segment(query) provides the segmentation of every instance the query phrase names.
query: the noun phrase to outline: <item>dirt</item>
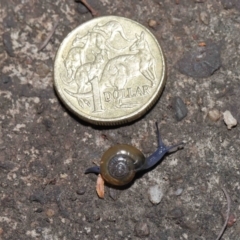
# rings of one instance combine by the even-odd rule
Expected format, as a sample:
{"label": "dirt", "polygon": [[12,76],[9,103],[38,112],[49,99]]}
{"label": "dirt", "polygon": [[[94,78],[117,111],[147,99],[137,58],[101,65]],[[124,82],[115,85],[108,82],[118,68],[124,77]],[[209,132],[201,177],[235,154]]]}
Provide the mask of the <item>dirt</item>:
{"label": "dirt", "polygon": [[[42,239],[46,240],[69,239],[150,239],[172,240],[185,239],[216,239],[226,217],[227,203],[221,187],[225,188],[231,199],[231,216],[232,226],[227,228],[222,239],[229,240],[238,240],[240,235],[240,224],[238,220],[240,213],[240,186],[239,139],[240,131],[238,126],[228,130],[221,117],[214,122],[207,113],[214,108],[221,113],[229,110],[235,119],[240,122],[239,102],[240,88],[239,80],[240,70],[240,14],[238,1],[156,0],[88,1],[98,12],[99,16],[116,15],[130,18],[148,27],[161,44],[166,58],[168,74],[166,86],[159,101],[144,117],[128,125],[106,128],[93,126],[79,120],[66,109],[56,95],[53,86],[53,69],[54,57],[61,42],[68,33],[80,24],[93,18],[91,14],[77,2],[67,0],[39,1],[1,0],[0,5],[0,31],[2,38],[0,42],[0,178],[0,239],[15,240]],[[107,186],[104,200],[99,199],[95,191],[96,176],[92,174],[85,175],[84,170],[99,161],[104,151],[116,143],[132,144],[140,149],[147,156],[157,148],[155,123],[157,120],[164,142],[168,145],[183,141],[187,142],[184,148],[165,157],[162,163],[149,172],[139,177],[127,188],[116,190]],[[156,205],[150,202],[148,194],[149,187],[159,185],[164,194],[160,203]],[[187,109],[187,116],[180,121],[176,119],[175,97],[181,98]],[[179,64],[180,59],[189,60],[185,56],[191,52],[195,54],[194,59],[206,51],[200,62],[200,71],[197,64]],[[38,49],[48,36],[58,19],[59,23],[47,45],[40,52]],[[213,56],[208,50],[209,43],[218,51]],[[214,71],[206,66],[202,59],[214,67]],[[195,65],[194,74],[189,73]],[[154,21],[152,28],[147,23]],[[201,66],[205,73],[201,75]]]}

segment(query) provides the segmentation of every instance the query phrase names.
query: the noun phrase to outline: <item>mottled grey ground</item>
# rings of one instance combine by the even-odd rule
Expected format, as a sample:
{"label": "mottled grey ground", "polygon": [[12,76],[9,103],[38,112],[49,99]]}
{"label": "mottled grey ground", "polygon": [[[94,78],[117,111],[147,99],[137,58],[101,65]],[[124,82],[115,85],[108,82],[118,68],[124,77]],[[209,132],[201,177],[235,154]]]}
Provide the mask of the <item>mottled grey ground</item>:
{"label": "mottled grey ground", "polygon": [[[0,0],[0,31],[2,39],[0,43],[0,170],[0,239],[15,240],[41,239],[48,240],[64,239],[69,240],[82,239],[136,239],[140,237],[147,239],[175,240],[182,239],[208,240],[216,238],[225,220],[227,204],[220,186],[224,186],[230,196],[232,204],[231,211],[232,218],[236,217],[236,223],[227,228],[222,240],[238,240],[240,235],[240,224],[238,218],[240,214],[240,200],[239,126],[228,130],[222,118],[215,121],[207,114],[213,109],[223,112],[228,109],[236,119],[240,122],[240,86],[239,82],[240,68],[240,6],[237,0],[226,1],[174,0],[122,0],[117,1],[101,0],[88,2],[102,15],[117,15],[130,18],[148,27],[160,42],[165,53],[168,69],[168,76],[166,86],[160,99],[153,109],[141,119],[129,125],[112,128],[103,128],[91,126],[79,120],[64,108],[53,89],[53,67],[54,57],[60,43],[69,32],[83,22],[92,19],[92,15],[78,3],[70,0],[42,1]],[[135,145],[147,155],[154,151],[157,145],[154,124],[158,121],[165,144],[170,144],[185,140],[187,143],[184,149],[165,157],[164,161],[152,171],[140,177],[128,188],[117,190],[106,187],[105,199],[100,201],[95,192],[96,175],[84,175],[84,169],[92,165],[92,161],[98,161],[105,150],[116,143],[125,143]],[[156,185],[163,191],[163,196],[159,204],[155,205],[149,200],[149,188]],[[183,99],[179,107],[187,108],[187,116],[180,121],[176,116],[176,97]],[[61,19],[58,26],[46,47],[39,52],[38,49],[47,37],[57,19]],[[150,19],[156,21],[155,25],[151,28],[148,24]]]}

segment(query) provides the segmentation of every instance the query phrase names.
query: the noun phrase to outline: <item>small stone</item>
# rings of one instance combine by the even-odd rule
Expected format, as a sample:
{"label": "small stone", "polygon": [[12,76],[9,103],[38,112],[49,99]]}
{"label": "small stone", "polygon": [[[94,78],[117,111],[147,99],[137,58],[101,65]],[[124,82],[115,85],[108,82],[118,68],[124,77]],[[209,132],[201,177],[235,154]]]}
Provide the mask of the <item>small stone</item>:
{"label": "small stone", "polygon": [[216,109],[213,109],[208,112],[208,116],[211,121],[216,122],[220,119],[221,115],[221,112],[220,111]]}
{"label": "small stone", "polygon": [[178,188],[175,192],[175,195],[178,196],[182,194],[183,190],[182,188]]}
{"label": "small stone", "polygon": [[112,199],[116,201],[119,197],[121,193],[121,190],[112,188],[109,189],[109,194]]}
{"label": "small stone", "polygon": [[32,202],[38,202],[42,204],[46,203],[45,202],[45,197],[43,191],[38,191],[34,193],[35,194],[30,195],[29,200]]}
{"label": "small stone", "polygon": [[150,27],[154,29],[155,29],[157,25],[157,21],[156,21],[152,19],[151,18],[148,22],[149,27]]}
{"label": "small stone", "polygon": [[175,114],[177,121],[180,121],[187,116],[188,110],[185,104],[181,98],[179,97],[175,97],[173,103],[173,107],[175,110]]}
{"label": "small stone", "polygon": [[80,188],[75,192],[79,195],[84,195],[86,191],[86,187],[82,187]]}
{"label": "small stone", "polygon": [[46,77],[46,76],[50,71],[50,70],[49,66],[43,63],[39,63],[36,68],[36,73],[41,77]]}
{"label": "small stone", "polygon": [[116,217],[111,215],[109,216],[108,216],[107,220],[110,222],[116,222]]}
{"label": "small stone", "polygon": [[45,109],[45,105],[42,103],[38,103],[40,104],[37,104],[36,110],[37,114],[39,114],[43,113]]}
{"label": "small stone", "polygon": [[95,211],[90,211],[92,212],[88,212],[85,214],[86,220],[87,222],[92,223],[96,221],[100,220],[100,218],[101,218],[99,213]]}
{"label": "small stone", "polygon": [[236,216],[234,214],[230,214],[228,220],[227,225],[228,227],[232,227],[236,221]]}
{"label": "small stone", "polygon": [[46,215],[49,217],[52,217],[55,213],[53,209],[49,209],[46,211]]}
{"label": "small stone", "polygon": [[95,213],[93,217],[94,220],[97,221],[101,219],[99,218],[101,218],[99,214]]}
{"label": "small stone", "polygon": [[87,234],[89,234],[91,231],[91,227],[86,227],[84,228]]}
{"label": "small stone", "polygon": [[163,192],[161,188],[157,185],[153,185],[155,186],[151,186],[148,191],[149,196],[149,200],[154,204],[159,204],[161,201],[163,196]]}
{"label": "small stone", "polygon": [[73,193],[69,193],[68,195],[68,199],[74,202],[75,201],[77,200],[77,196]]}
{"label": "small stone", "polygon": [[221,51],[220,45],[210,41],[205,41],[205,46],[199,46],[184,54],[182,58],[177,62],[176,66],[179,71],[183,74],[194,78],[206,78],[212,75],[216,70],[220,68],[221,64]]}
{"label": "small stone", "polygon": [[4,234],[3,233],[3,229],[1,227],[0,229],[0,235]]}
{"label": "small stone", "polygon": [[2,36],[4,46],[7,53],[10,57],[14,57],[15,55],[13,50],[11,37],[9,32],[5,32]]}
{"label": "small stone", "polygon": [[67,179],[68,178],[68,174],[64,173],[63,173],[61,174],[60,175],[60,179]]}
{"label": "small stone", "polygon": [[223,114],[223,119],[229,130],[233,127],[237,125],[237,121],[232,115],[230,111],[226,110]]}
{"label": "small stone", "polygon": [[222,3],[224,9],[229,9],[236,8],[239,12],[240,10],[240,1],[238,0],[221,0],[221,4]]}
{"label": "small stone", "polygon": [[150,232],[149,227],[147,224],[148,223],[140,222],[136,224],[135,227],[135,233],[137,237],[145,237],[149,236]]}
{"label": "small stone", "polygon": [[43,208],[39,207],[41,208],[36,208],[34,211],[38,213],[39,213],[43,212]]}
{"label": "small stone", "polygon": [[181,209],[179,208],[174,208],[174,209],[170,211],[170,214],[171,218],[176,219],[182,218],[184,215]]}
{"label": "small stone", "polygon": [[1,79],[4,84],[7,84],[11,82],[12,81],[11,77],[3,74],[2,75]]}
{"label": "small stone", "polygon": [[202,22],[203,23],[206,25],[209,25],[210,17],[208,13],[204,11],[202,13],[201,11],[199,18],[200,16],[200,19]]}
{"label": "small stone", "polygon": [[80,1],[77,5],[77,8],[76,8],[79,13],[82,14],[88,13],[90,11],[87,9],[88,8],[84,6],[84,3],[83,5]]}
{"label": "small stone", "polygon": [[29,174],[29,168],[27,168],[23,167],[20,171],[21,176],[28,176]]}

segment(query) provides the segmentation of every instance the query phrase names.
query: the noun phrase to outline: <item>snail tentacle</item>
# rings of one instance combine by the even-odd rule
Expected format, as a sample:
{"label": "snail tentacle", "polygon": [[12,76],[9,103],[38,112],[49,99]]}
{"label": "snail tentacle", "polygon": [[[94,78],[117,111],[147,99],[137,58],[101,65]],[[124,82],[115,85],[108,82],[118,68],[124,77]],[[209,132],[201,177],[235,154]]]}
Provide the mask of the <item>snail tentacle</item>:
{"label": "snail tentacle", "polygon": [[158,124],[159,123],[155,122],[157,134],[158,146],[158,148],[162,146],[164,146],[165,148],[165,146],[162,140],[159,129]]}
{"label": "snail tentacle", "polygon": [[163,142],[159,131],[158,124],[156,123],[157,134],[158,142],[158,149],[152,154],[148,157],[146,159],[145,163],[141,169],[138,170],[140,171],[144,171],[150,169],[154,166],[160,162],[166,153],[169,153],[174,152],[183,147],[183,143],[182,142],[178,144],[171,146],[167,147]]}
{"label": "snail tentacle", "polygon": [[85,174],[92,173],[94,173],[99,174],[100,172],[100,167],[98,166],[93,166],[95,167],[91,167],[85,170]]}

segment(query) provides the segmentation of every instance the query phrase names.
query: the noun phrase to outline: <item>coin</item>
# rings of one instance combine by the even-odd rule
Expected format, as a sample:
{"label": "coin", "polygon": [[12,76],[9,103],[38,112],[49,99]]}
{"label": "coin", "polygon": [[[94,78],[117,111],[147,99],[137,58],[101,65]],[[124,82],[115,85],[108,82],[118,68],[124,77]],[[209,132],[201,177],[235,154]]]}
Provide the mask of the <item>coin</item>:
{"label": "coin", "polygon": [[61,44],[56,55],[54,66],[54,83],[57,94],[66,106],[80,118],[91,123],[99,125],[116,125],[132,121],[140,117],[150,109],[159,97],[164,87],[165,81],[166,66],[162,50],[156,39],[148,29],[135,21],[126,18],[114,16],[107,16],[93,19],[81,25],[68,34]]}

